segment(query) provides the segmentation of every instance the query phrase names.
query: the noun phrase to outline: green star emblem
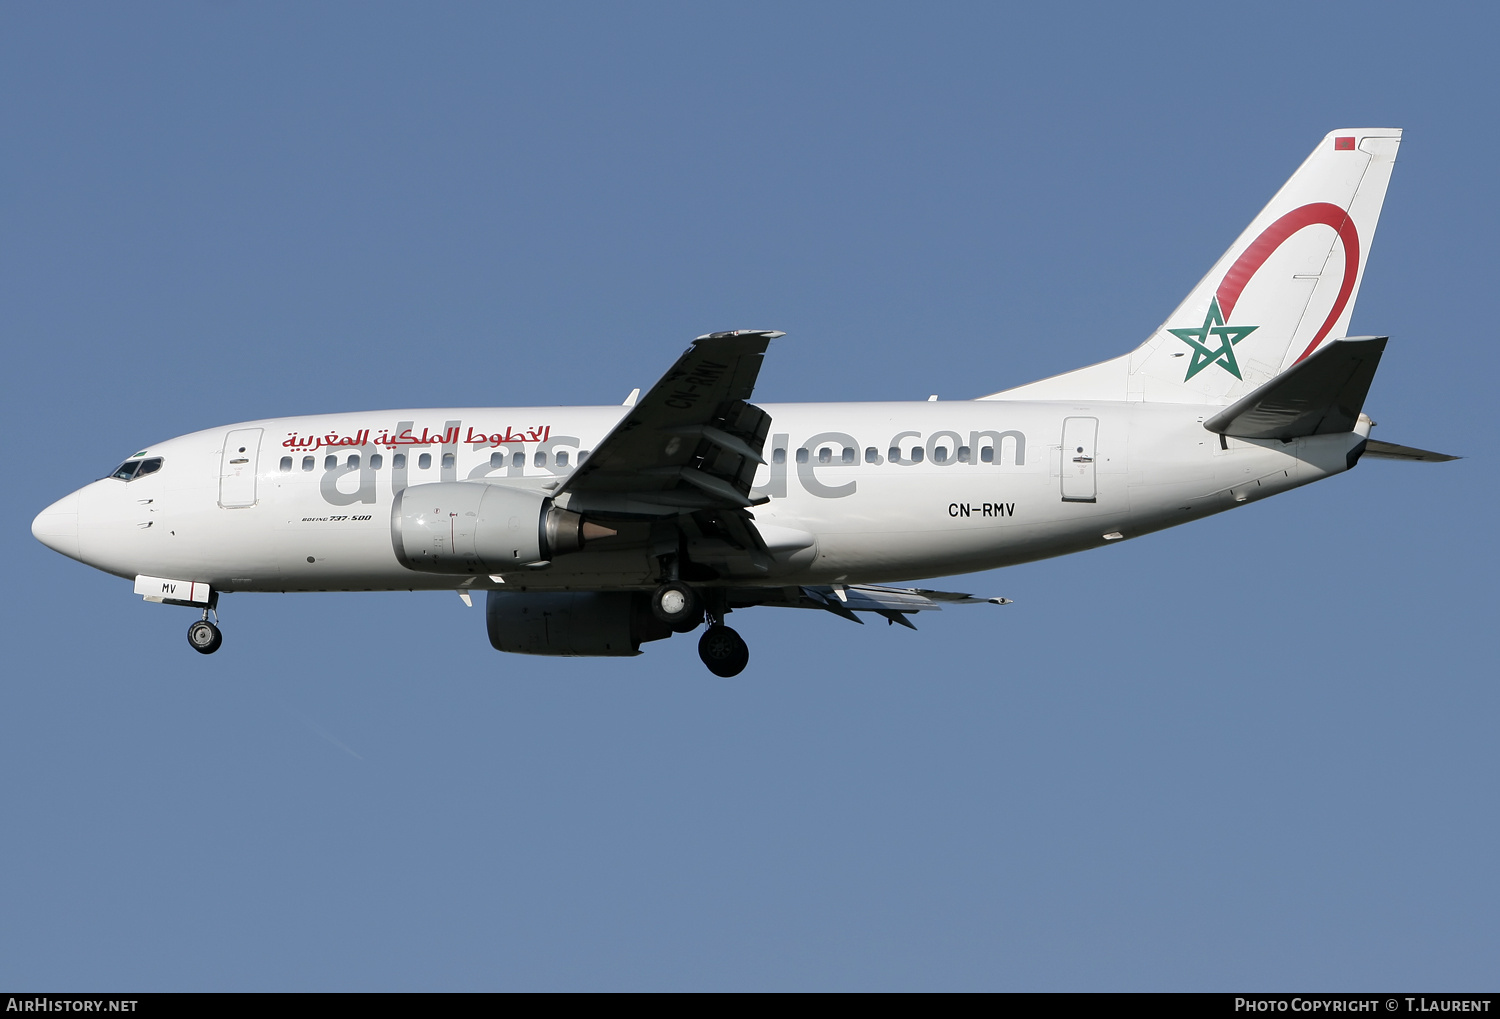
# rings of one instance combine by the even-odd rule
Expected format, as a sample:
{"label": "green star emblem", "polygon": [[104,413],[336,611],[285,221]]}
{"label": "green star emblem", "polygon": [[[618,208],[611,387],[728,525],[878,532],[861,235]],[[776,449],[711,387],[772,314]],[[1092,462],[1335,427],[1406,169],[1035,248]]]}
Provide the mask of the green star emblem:
{"label": "green star emblem", "polygon": [[[1184,381],[1188,380],[1208,366],[1218,363],[1237,379],[1242,379],[1233,347],[1259,326],[1226,326],[1216,295],[1212,300],[1203,324],[1200,328],[1171,329],[1167,331],[1193,348],[1193,356],[1188,368]],[[1218,349],[1211,349],[1208,345],[1212,337],[1219,341]]]}

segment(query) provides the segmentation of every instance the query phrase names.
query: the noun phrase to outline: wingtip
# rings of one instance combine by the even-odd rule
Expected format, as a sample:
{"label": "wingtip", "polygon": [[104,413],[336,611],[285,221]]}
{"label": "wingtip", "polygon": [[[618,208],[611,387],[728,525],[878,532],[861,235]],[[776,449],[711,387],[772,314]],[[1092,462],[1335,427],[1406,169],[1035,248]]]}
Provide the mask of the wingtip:
{"label": "wingtip", "polygon": [[784,331],[773,330],[741,329],[727,331],[715,332],[701,335],[695,338],[695,342],[713,339],[723,339],[732,337],[751,336],[763,337],[767,339],[777,339],[786,335]]}

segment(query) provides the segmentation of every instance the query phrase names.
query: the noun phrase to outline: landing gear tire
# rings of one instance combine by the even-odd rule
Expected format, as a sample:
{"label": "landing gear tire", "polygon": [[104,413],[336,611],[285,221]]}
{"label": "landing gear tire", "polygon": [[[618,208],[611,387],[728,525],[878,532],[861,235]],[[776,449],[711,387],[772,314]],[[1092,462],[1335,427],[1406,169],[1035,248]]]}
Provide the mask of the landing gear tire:
{"label": "landing gear tire", "polygon": [[656,619],[678,632],[688,632],[695,628],[703,617],[702,602],[692,588],[680,582],[672,581],[659,586],[651,596],[651,610]]}
{"label": "landing gear tire", "polygon": [[739,674],[747,666],[749,659],[749,648],[735,630],[721,624],[710,625],[700,639],[698,648],[700,657],[710,672],[719,677],[728,678]]}
{"label": "landing gear tire", "polygon": [[190,645],[194,650],[202,654],[211,654],[218,650],[222,643],[222,634],[217,626],[206,620],[195,621],[189,628],[187,638]]}

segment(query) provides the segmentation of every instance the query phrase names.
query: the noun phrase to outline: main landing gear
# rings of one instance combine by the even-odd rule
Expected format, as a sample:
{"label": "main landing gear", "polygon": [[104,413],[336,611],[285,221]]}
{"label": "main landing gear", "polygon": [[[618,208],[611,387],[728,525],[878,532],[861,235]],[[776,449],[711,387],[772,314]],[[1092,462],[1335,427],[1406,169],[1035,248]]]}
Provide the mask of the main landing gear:
{"label": "main landing gear", "polygon": [[[211,654],[218,650],[222,643],[222,633],[216,624],[217,618],[216,606],[218,592],[211,593],[209,606],[204,608],[202,618],[191,625],[188,630],[187,637],[188,642],[193,649],[201,654]],[[209,620],[210,612],[214,617],[214,623]]]}
{"label": "main landing gear", "polygon": [[720,623],[712,623],[700,639],[698,647],[700,657],[708,669],[716,676],[727,678],[737,675],[747,666],[749,659],[749,647],[734,629]]}
{"label": "main landing gear", "polygon": [[746,668],[749,660],[749,648],[739,634],[722,622],[729,609],[722,589],[710,589],[702,594],[680,580],[672,579],[661,584],[651,596],[650,607],[655,618],[678,633],[687,633],[697,628],[706,618],[709,624],[698,644],[699,656],[713,675],[725,678],[736,676]]}
{"label": "main landing gear", "polygon": [[659,586],[651,598],[651,611],[657,619],[679,633],[692,632],[704,619],[704,609],[702,601],[693,589],[680,581],[670,581]]}

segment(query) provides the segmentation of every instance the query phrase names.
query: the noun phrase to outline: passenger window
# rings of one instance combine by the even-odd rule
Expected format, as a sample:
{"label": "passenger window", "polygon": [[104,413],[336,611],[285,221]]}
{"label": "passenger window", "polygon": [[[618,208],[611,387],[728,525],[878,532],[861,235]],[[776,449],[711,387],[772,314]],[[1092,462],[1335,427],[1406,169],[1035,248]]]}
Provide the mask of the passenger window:
{"label": "passenger window", "polygon": [[358,454],[351,453],[347,460],[347,466],[351,469],[359,468],[360,463],[360,455]]}
{"label": "passenger window", "polygon": [[302,462],[302,472],[310,472],[314,470],[315,464],[315,458],[312,456],[304,456]]}
{"label": "passenger window", "polygon": [[422,470],[427,470],[431,468],[432,462],[431,454],[424,452],[418,457],[418,467]]}
{"label": "passenger window", "polygon": [[393,470],[404,470],[406,467],[406,454],[402,453],[397,453],[393,455]]}
{"label": "passenger window", "polygon": [[337,466],[337,455],[329,455],[325,457],[324,464],[324,470],[334,470]]}
{"label": "passenger window", "polygon": [[981,448],[980,456],[980,460],[985,463],[992,463],[994,460],[994,449],[991,445]]}
{"label": "passenger window", "polygon": [[490,457],[490,467],[493,469],[504,468],[504,454],[499,452],[493,452]]}
{"label": "passenger window", "polygon": [[832,452],[830,448],[826,447],[822,447],[819,451],[818,456],[818,462],[824,464],[830,463],[832,459]]}
{"label": "passenger window", "polygon": [[547,462],[547,453],[543,451],[537,451],[534,455],[534,466],[539,467],[545,467]]}
{"label": "passenger window", "polygon": [[923,461],[924,457],[924,449],[920,445],[913,448],[911,455],[911,459],[913,463],[919,463]]}
{"label": "passenger window", "polygon": [[933,462],[940,464],[945,464],[948,459],[948,449],[944,446],[938,446],[934,448],[933,457]]}
{"label": "passenger window", "polygon": [[161,458],[152,458],[140,462],[140,466],[136,476],[138,478],[154,473],[161,468],[163,461]]}
{"label": "passenger window", "polygon": [[565,451],[559,451],[556,455],[556,465],[559,467],[567,467],[569,463],[569,454]]}
{"label": "passenger window", "polygon": [[289,473],[292,471],[293,463],[293,458],[288,456],[281,458],[279,468],[281,473]]}
{"label": "passenger window", "polygon": [[577,462],[580,466],[586,461],[590,454],[590,450],[581,450],[578,455]]}
{"label": "passenger window", "polygon": [[786,461],[786,450],[783,448],[778,448],[773,451],[773,463],[778,464],[784,464]]}
{"label": "passenger window", "polygon": [[971,449],[967,446],[959,446],[957,452],[957,460],[961,463],[969,463],[971,460]]}
{"label": "passenger window", "polygon": [[513,467],[524,468],[525,464],[525,456],[524,452],[516,452],[512,458],[512,463]]}
{"label": "passenger window", "polygon": [[809,462],[809,451],[805,448],[799,448],[796,452],[796,462],[800,464],[804,464]]}
{"label": "passenger window", "polygon": [[869,447],[865,449],[864,455],[865,463],[874,464],[879,460],[879,455],[878,450],[874,447]]}
{"label": "passenger window", "polygon": [[888,451],[888,459],[892,462],[899,462],[901,458],[901,453],[899,447],[891,447]]}
{"label": "passenger window", "polygon": [[442,467],[445,469],[452,469],[455,465],[455,455],[452,453],[444,453],[442,456]]}
{"label": "passenger window", "polygon": [[374,470],[380,470],[383,465],[383,455],[377,453],[370,456],[370,467]]}
{"label": "passenger window", "polygon": [[842,462],[845,464],[852,464],[856,462],[856,450],[851,447],[845,447],[842,452]]}

